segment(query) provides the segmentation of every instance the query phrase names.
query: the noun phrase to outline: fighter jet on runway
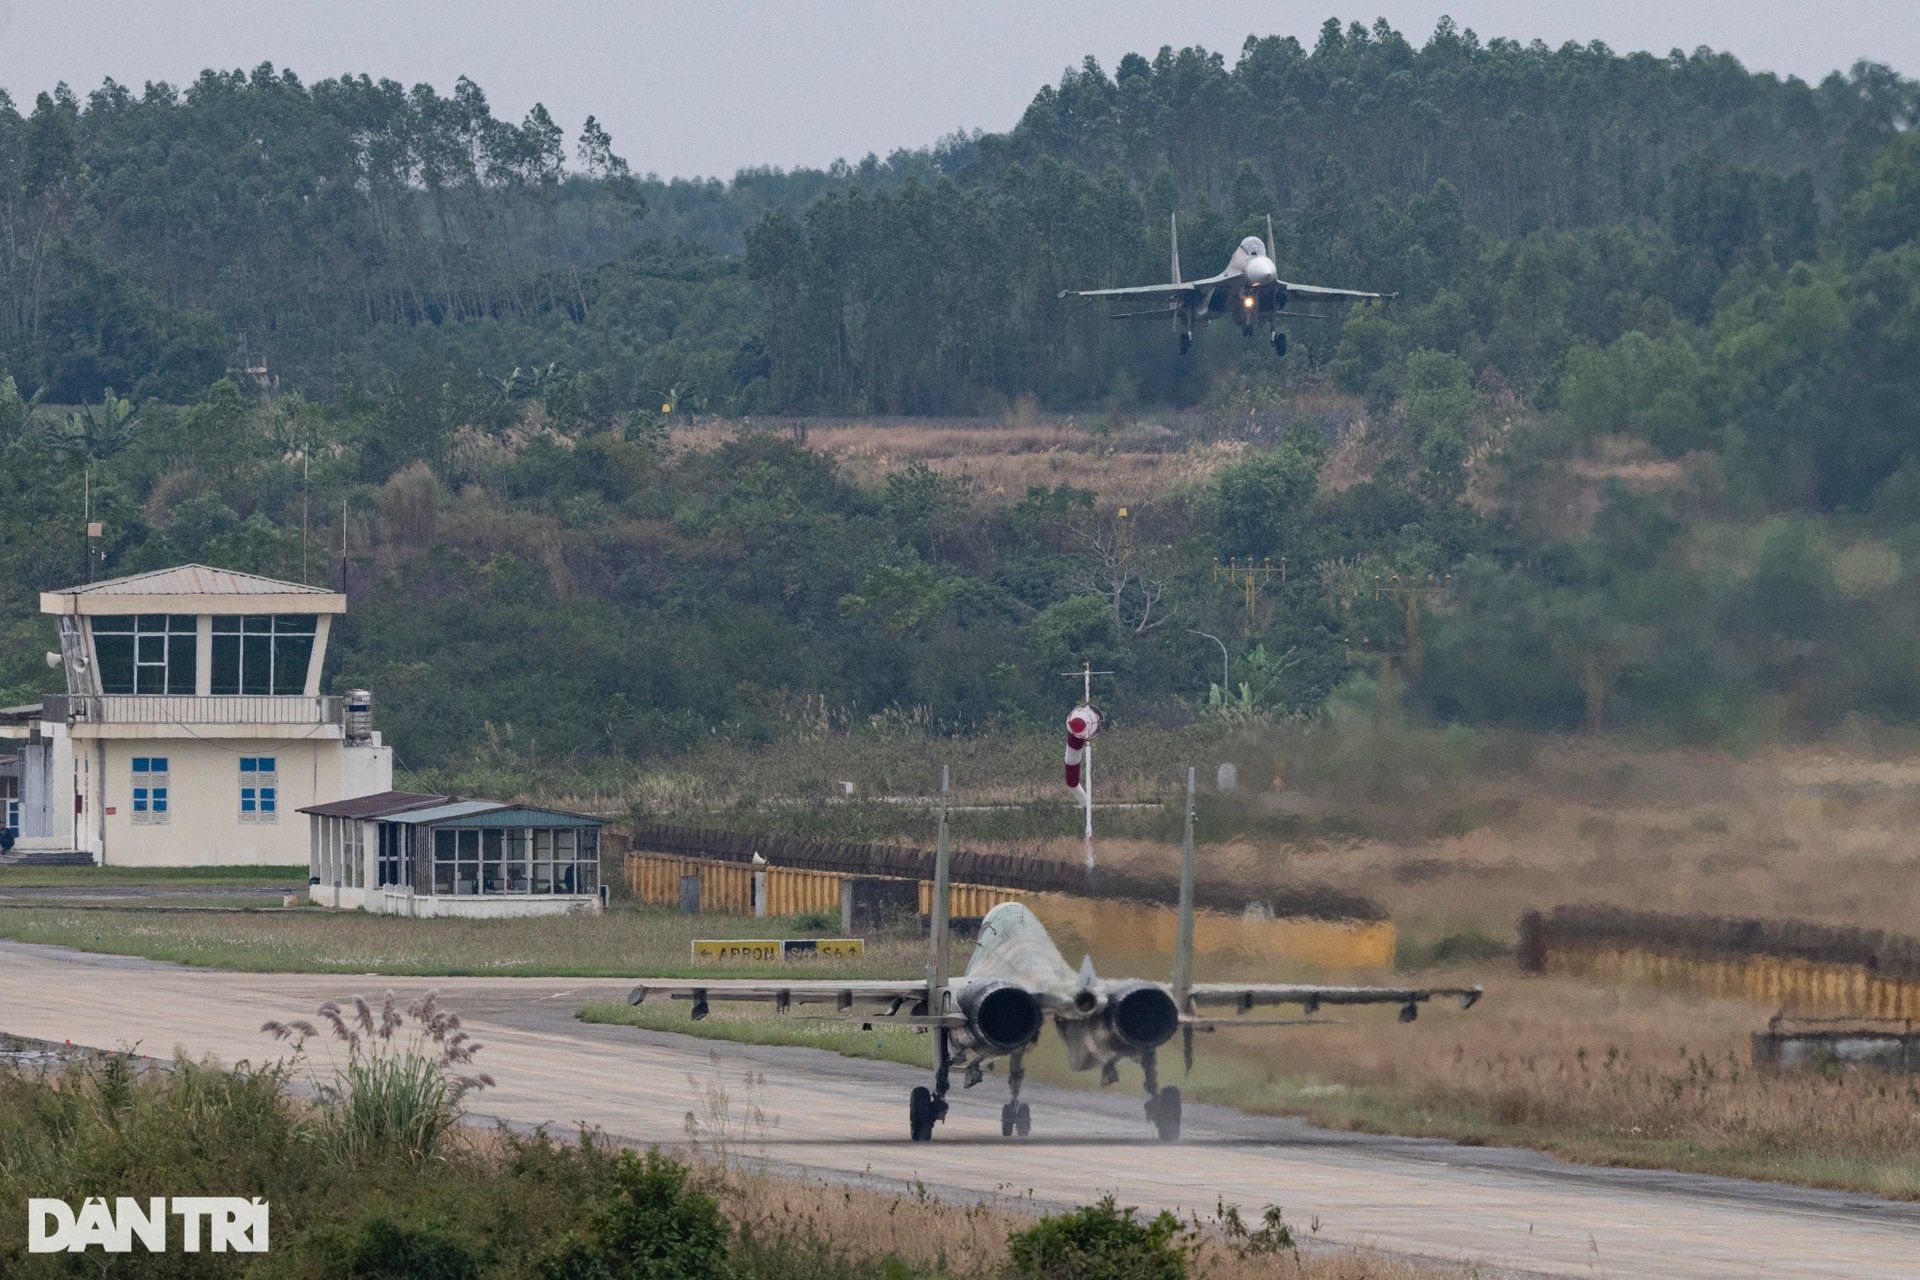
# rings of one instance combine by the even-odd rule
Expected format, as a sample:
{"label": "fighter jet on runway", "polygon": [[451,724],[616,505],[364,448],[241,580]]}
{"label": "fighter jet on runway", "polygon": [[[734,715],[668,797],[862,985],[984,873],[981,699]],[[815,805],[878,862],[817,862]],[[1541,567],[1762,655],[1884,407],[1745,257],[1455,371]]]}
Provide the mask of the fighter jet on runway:
{"label": "fighter jet on runway", "polygon": [[[1420,1004],[1437,996],[1457,997],[1464,1009],[1478,1001],[1482,988],[1404,988],[1192,982],[1194,901],[1193,780],[1190,770],[1172,983],[1098,977],[1089,956],[1077,972],[1067,964],[1038,918],[1022,903],[1002,903],[986,915],[964,977],[949,981],[947,805],[941,804],[932,899],[931,956],[925,980],[644,980],[628,994],[633,1006],[656,994],[690,1002],[694,1020],[706,1017],[712,1001],[760,1001],[784,1013],[797,1004],[832,1004],[844,1019],[871,1027],[900,1026],[932,1029],[936,1063],[933,1087],[917,1086],[910,1095],[910,1135],[915,1142],[931,1139],[934,1124],[946,1118],[951,1071],[959,1069],[968,1088],[980,1082],[989,1063],[1007,1057],[1011,1097],[1001,1110],[1002,1136],[1028,1136],[1031,1122],[1028,1105],[1020,1101],[1024,1055],[1033,1048],[1050,1020],[1065,1043],[1071,1067],[1077,1071],[1100,1069],[1103,1085],[1117,1081],[1120,1061],[1138,1062],[1144,1071],[1147,1116],[1162,1140],[1175,1140],[1181,1131],[1180,1089],[1158,1083],[1157,1051],[1181,1034],[1185,1064],[1191,1068],[1194,1034],[1219,1028],[1312,1025],[1324,1005],[1399,1004],[1401,1022],[1414,1021]],[[1299,1006],[1301,1019],[1260,1019],[1243,1016],[1258,1006]],[[1200,1011],[1231,1009],[1233,1016],[1207,1016]]]}
{"label": "fighter jet on runway", "polygon": [[1116,313],[1112,318],[1171,316],[1183,356],[1191,345],[1193,327],[1219,317],[1230,318],[1250,337],[1257,322],[1267,323],[1276,355],[1286,355],[1287,335],[1276,326],[1290,301],[1357,301],[1365,305],[1399,296],[1294,283],[1280,279],[1268,248],[1274,244],[1271,216],[1267,220],[1267,241],[1251,235],[1241,242],[1222,273],[1198,280],[1183,281],[1180,265],[1175,214],[1171,242],[1171,283],[1090,290],[1062,290],[1060,297],[1160,300],[1166,305],[1148,310]]}

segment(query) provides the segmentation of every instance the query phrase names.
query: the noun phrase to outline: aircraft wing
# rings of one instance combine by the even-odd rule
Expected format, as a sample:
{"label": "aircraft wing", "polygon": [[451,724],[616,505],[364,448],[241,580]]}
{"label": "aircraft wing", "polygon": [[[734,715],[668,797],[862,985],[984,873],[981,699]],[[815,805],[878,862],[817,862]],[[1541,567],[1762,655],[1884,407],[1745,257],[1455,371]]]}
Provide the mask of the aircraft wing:
{"label": "aircraft wing", "polygon": [[1136,299],[1162,299],[1168,301],[1176,301],[1227,282],[1239,273],[1227,272],[1215,276],[1195,281],[1091,290],[1062,290],[1059,297]]}
{"label": "aircraft wing", "polygon": [[894,1013],[924,1005],[929,991],[925,980],[818,980],[690,979],[642,979],[628,994],[628,1004],[637,1005],[650,998],[693,1001],[695,1018],[704,1017],[704,1005],[718,1001],[767,1003],[782,1012],[797,1004],[831,1004],[838,1009],[881,1008]]}
{"label": "aircraft wing", "polygon": [[1250,984],[1205,983],[1193,985],[1190,994],[1194,1008],[1232,1009],[1244,1013],[1256,1007],[1278,1005],[1297,1005],[1310,1016],[1324,1006],[1339,1005],[1388,1004],[1403,1006],[1403,1013],[1434,997],[1457,997],[1463,1009],[1471,1007],[1482,996],[1482,987],[1391,988],[1381,987],[1327,986],[1304,984]]}
{"label": "aircraft wing", "polygon": [[1333,288],[1287,282],[1284,287],[1289,300],[1367,302],[1390,300],[1399,297],[1397,293],[1388,294]]}

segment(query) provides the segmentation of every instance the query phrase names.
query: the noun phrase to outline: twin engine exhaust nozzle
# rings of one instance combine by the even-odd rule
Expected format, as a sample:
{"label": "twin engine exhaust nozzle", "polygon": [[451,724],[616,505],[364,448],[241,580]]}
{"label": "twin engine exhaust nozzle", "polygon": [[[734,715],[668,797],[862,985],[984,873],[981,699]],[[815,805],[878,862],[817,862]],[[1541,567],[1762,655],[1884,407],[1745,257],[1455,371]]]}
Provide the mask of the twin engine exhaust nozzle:
{"label": "twin engine exhaust nozzle", "polygon": [[1135,1052],[1157,1048],[1172,1038],[1179,1028],[1180,1016],[1176,1001],[1161,985],[1144,979],[1112,984],[1107,990],[1105,1007],[1092,1023],[1093,1038],[1109,1050]]}
{"label": "twin engine exhaust nozzle", "polygon": [[1011,982],[994,981],[967,985],[957,993],[957,1004],[968,1020],[965,1026],[954,1030],[951,1034],[958,1047],[1009,1053],[1026,1046],[1039,1035],[1043,1017],[1042,1006],[1038,995]]}

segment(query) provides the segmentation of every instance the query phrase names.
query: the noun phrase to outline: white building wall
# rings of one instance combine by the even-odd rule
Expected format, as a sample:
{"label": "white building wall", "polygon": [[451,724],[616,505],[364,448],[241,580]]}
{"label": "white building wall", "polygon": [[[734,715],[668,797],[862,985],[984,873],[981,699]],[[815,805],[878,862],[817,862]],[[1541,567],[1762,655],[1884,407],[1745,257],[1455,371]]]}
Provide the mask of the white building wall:
{"label": "white building wall", "polygon": [[[305,816],[296,812],[300,807],[391,789],[391,749],[377,746],[347,746],[337,739],[201,739],[172,737],[102,739],[74,744],[104,765],[97,803],[100,816],[92,853],[105,865],[138,866],[241,865],[307,865],[311,841]],[[166,822],[136,821],[132,806],[133,759],[163,755],[168,763],[169,809]],[[243,820],[240,805],[242,756],[274,756],[278,791],[274,820]]]}
{"label": "white building wall", "polygon": [[367,889],[362,905],[369,912],[424,918],[498,919],[571,914],[599,914],[601,903],[597,895],[494,894],[482,895],[433,895],[415,894],[404,888]]}

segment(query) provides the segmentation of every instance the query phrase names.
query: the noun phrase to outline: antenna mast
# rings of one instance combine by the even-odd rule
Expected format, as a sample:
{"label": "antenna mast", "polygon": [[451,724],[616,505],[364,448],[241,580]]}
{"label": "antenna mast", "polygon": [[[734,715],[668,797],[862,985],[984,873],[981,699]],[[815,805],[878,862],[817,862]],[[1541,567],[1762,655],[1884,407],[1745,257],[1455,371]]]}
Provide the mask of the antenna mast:
{"label": "antenna mast", "polygon": [[949,766],[943,766],[936,845],[935,874],[929,906],[929,928],[932,943],[928,977],[929,995],[928,1012],[937,1017],[945,1012],[944,993],[947,985],[950,962],[950,854],[948,830],[950,774]]}
{"label": "antenna mast", "polygon": [[93,519],[91,503],[91,465],[83,469],[83,519],[84,523],[83,554],[85,565],[85,581],[91,583],[94,579],[95,562],[98,554],[95,543],[104,536],[103,524]]}
{"label": "antenna mast", "polygon": [[309,549],[308,545],[309,533],[309,456],[303,448],[302,461],[302,562],[301,583],[309,586]]}

